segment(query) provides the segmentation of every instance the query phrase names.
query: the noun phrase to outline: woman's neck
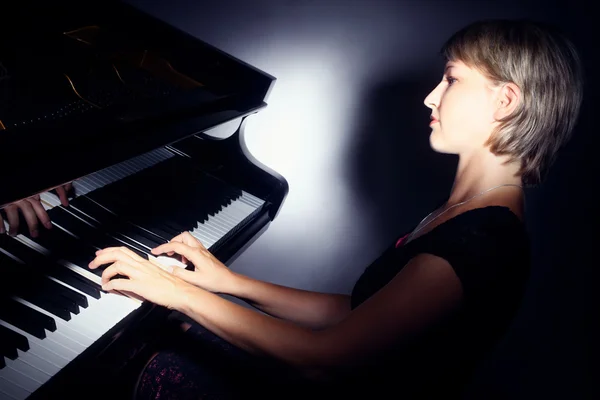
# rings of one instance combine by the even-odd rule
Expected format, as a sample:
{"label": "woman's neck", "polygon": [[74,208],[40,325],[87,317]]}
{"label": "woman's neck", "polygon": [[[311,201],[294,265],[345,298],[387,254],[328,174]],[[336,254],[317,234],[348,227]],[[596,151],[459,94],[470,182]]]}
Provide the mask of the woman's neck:
{"label": "woman's neck", "polygon": [[511,198],[515,196],[522,196],[522,190],[514,186],[505,186],[485,192],[487,190],[500,185],[522,185],[522,180],[518,173],[519,167],[518,163],[514,163],[503,165],[501,164],[508,158],[496,156],[489,152],[481,152],[467,157],[462,155],[460,156],[453,186],[448,200],[446,206],[451,206],[465,201],[483,192],[485,193],[475,198]]}

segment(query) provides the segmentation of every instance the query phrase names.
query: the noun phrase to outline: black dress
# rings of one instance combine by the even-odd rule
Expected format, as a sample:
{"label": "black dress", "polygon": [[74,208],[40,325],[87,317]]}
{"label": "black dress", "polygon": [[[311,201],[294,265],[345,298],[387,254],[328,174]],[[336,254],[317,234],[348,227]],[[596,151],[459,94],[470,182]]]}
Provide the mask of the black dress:
{"label": "black dress", "polygon": [[530,243],[525,225],[507,207],[491,206],[467,211],[444,222],[427,233],[404,245],[405,235],[390,245],[385,252],[367,268],[354,287],[351,297],[352,308],[356,308],[385,285],[417,254],[427,253],[442,257],[450,263],[462,284],[464,299],[462,309],[450,318],[409,343],[389,350],[374,366],[354,371],[340,380],[326,384],[319,384],[303,379],[290,368],[274,360],[257,358],[228,343],[196,324],[176,343],[172,343],[152,359],[141,375],[136,395],[137,399],[212,399],[239,398],[254,395],[270,398],[324,397],[324,395],[384,398],[390,392],[396,398],[457,398],[463,389],[474,369],[490,351],[508,327],[519,306],[529,274],[530,258]]}

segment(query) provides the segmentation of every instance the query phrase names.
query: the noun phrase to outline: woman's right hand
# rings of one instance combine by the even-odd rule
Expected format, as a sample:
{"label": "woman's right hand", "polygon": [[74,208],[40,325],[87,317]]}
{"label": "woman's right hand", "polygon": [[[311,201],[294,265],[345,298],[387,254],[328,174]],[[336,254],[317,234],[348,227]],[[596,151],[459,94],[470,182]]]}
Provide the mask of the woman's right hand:
{"label": "woman's right hand", "polygon": [[182,257],[181,261],[185,264],[190,262],[195,266],[194,271],[190,271],[179,267],[173,267],[171,272],[178,277],[193,285],[212,292],[227,292],[226,287],[234,278],[234,274],[222,263],[204,247],[202,243],[186,231],[175,237],[168,243],[164,244],[152,249],[152,253],[156,256],[163,254],[169,255],[178,254]]}

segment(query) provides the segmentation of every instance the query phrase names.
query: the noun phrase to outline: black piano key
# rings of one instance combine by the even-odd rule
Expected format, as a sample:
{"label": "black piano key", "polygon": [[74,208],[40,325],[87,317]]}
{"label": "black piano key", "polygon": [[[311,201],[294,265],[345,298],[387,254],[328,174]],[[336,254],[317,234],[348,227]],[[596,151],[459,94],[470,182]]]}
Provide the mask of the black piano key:
{"label": "black piano key", "polygon": [[[89,246],[88,244],[77,239],[57,226],[54,226],[50,231],[41,230],[37,238],[28,238],[34,242],[37,243],[52,253],[53,259],[64,259],[71,262],[76,265],[86,265],[93,259],[95,251],[99,249]],[[53,219],[53,209],[48,212],[51,219]]]}
{"label": "black piano key", "polygon": [[147,229],[164,238],[165,240],[170,241],[174,237],[180,234],[182,232],[173,229],[166,225],[162,222],[157,220],[149,220],[139,224]]}
{"label": "black piano key", "polygon": [[[96,239],[90,239],[97,243],[105,243],[104,247],[125,246],[138,251],[138,254],[146,254],[152,247],[143,245],[128,237],[126,237],[121,233],[108,232],[105,226],[101,225],[95,225],[94,227],[86,226],[83,228],[87,229],[91,228],[93,230],[91,234]],[[75,218],[89,218],[88,216],[70,206],[67,209]],[[86,238],[90,236],[90,234],[80,231],[77,233],[82,235]]]}
{"label": "black piano key", "polygon": [[[118,215],[127,216],[127,219],[138,225],[143,226],[143,222],[148,221],[149,218],[158,217],[164,211],[166,194],[161,191],[156,190],[155,174],[159,172],[160,168],[156,169],[155,165],[151,175],[144,171],[96,191],[89,193],[87,196],[112,212]],[[140,193],[144,193],[146,197],[152,199],[150,202],[146,201],[134,202],[125,199],[136,198]],[[170,192],[168,197],[175,197]],[[160,187],[162,191],[162,183]]]}
{"label": "black piano key", "polygon": [[87,300],[86,297],[80,294],[61,284],[56,282],[49,279],[44,280],[44,282],[47,285],[50,292],[55,294],[55,299],[61,304],[70,312],[74,314],[79,314],[79,303],[83,303],[87,304]]}
{"label": "black piano key", "polygon": [[[114,230],[115,232],[119,230],[127,230],[131,224],[122,217],[115,214],[108,209],[105,208],[90,198],[83,196],[76,199],[71,203],[71,207],[78,209],[82,212],[97,220],[99,224],[106,229]],[[135,227],[131,226],[132,230]]]}
{"label": "black piano key", "polygon": [[4,357],[0,356],[0,370],[6,366],[5,362]]}
{"label": "black piano key", "polygon": [[73,303],[69,300],[59,295],[53,295],[46,293],[35,293],[31,292],[20,296],[23,299],[37,306],[53,315],[66,321],[71,320],[71,313],[76,314],[72,311],[73,307]]}
{"label": "black piano key", "polygon": [[[47,263],[35,264],[44,267],[48,275],[96,299],[100,299],[100,285],[90,280],[67,267],[61,264],[59,264],[57,260],[63,257],[57,257],[54,259],[48,259]],[[87,297],[80,295],[77,298],[77,304],[81,307],[88,307]],[[90,261],[94,257],[89,257]],[[45,246],[42,242],[40,245]],[[64,257],[66,259],[69,257]]]}
{"label": "black piano key", "polygon": [[[61,282],[66,284],[79,291],[96,299],[100,299],[100,285],[64,266],[57,264],[57,268],[51,271],[49,275]],[[86,297],[77,292],[70,291],[77,294],[73,298],[78,306],[84,308],[88,308],[88,302]]]}
{"label": "black piano key", "polygon": [[5,342],[0,342],[0,357],[3,356],[12,360],[16,360],[18,356],[17,348]]}
{"label": "black piano key", "polygon": [[[87,279],[65,267],[63,270],[53,273],[53,277],[78,290],[96,299],[101,299],[100,290],[100,285]],[[86,308],[88,307],[88,303],[87,299],[84,295],[83,298],[78,300],[79,307]]]}
{"label": "black piano key", "polygon": [[56,322],[50,317],[24,305],[14,300],[5,297],[0,299],[0,319],[19,328],[40,339],[44,339],[46,337],[45,330],[54,331],[56,330]]}
{"label": "black piano key", "polygon": [[52,314],[65,320],[70,320],[71,316],[59,296],[49,291],[41,278],[47,279],[34,274],[27,274],[25,270],[26,266],[15,261],[4,254],[0,252],[0,272],[4,278],[0,284],[0,289],[5,296],[17,296],[43,309]]}
{"label": "black piano key", "polygon": [[110,238],[104,235],[99,231],[91,226],[88,225],[63,208],[61,207],[55,207],[52,211],[52,221],[83,241],[98,249],[101,249],[107,247],[111,247]]}
{"label": "black piano key", "polygon": [[14,292],[15,295],[42,309],[55,316],[67,321],[71,320],[71,315],[66,305],[61,303],[58,299],[53,299],[48,293],[38,292],[39,286],[38,282],[34,282],[28,281],[29,288],[23,289],[16,289]]}
{"label": "black piano key", "polygon": [[69,207],[77,209],[95,219],[106,232],[113,234],[120,234],[138,242],[151,249],[161,244],[166,242],[163,238],[134,225],[123,218],[117,216],[85,196],[83,196],[72,201]]}
{"label": "black piano key", "polygon": [[154,239],[156,237],[153,233],[151,236],[140,231],[131,229],[132,230],[124,230],[120,232],[124,237],[128,238],[133,241],[139,243],[149,249],[152,249],[158,246],[167,242],[167,241],[162,239],[158,240]]}
{"label": "black piano key", "polygon": [[0,324],[0,340],[3,342],[8,343],[12,345],[16,348],[23,351],[29,351],[29,343],[26,337],[21,334],[10,329]]}
{"label": "black piano key", "polygon": [[50,292],[55,293],[57,297],[65,306],[70,312],[75,314],[79,314],[79,307],[87,308],[88,304],[86,297],[80,293],[77,292],[66,286],[56,282],[50,279],[46,279],[44,282]]}
{"label": "black piano key", "polygon": [[[125,240],[119,240],[107,235],[98,229],[87,224],[79,219],[75,215],[60,207],[55,207],[56,212],[52,214],[52,218],[56,218],[56,223],[77,236],[81,240],[96,248],[101,249],[109,247],[118,247],[125,246],[143,258],[147,258],[147,253],[143,251],[137,246]],[[88,263],[95,257],[95,251],[90,256]],[[97,274],[102,272],[101,268],[92,271]]]}
{"label": "black piano key", "polygon": [[[5,235],[5,238],[0,238],[0,247],[26,264],[22,268],[32,274],[38,273],[52,277],[82,291],[87,294],[88,289],[83,290],[79,287],[85,285],[94,290],[94,286],[81,281],[82,277],[69,269],[54,263],[54,262],[21,242]],[[85,296],[49,279],[48,286],[51,286],[53,291],[67,298],[74,303],[69,309],[73,313],[79,313],[78,305],[85,308],[89,305]],[[69,275],[74,274],[76,279],[65,279],[65,275]]]}
{"label": "black piano key", "polygon": [[169,219],[164,221],[164,224],[172,230],[179,233],[176,234],[179,234],[185,231],[189,230],[189,226],[188,226],[181,224],[175,220],[171,219]]}
{"label": "black piano key", "polygon": [[[189,161],[179,157],[175,157],[146,170],[87,194],[85,202],[100,204],[114,214],[125,216],[134,224],[150,231],[167,241],[184,231],[193,230],[198,222],[206,222],[209,215],[216,215],[222,208],[241,195],[241,191],[234,188],[219,180],[204,174],[193,167]],[[122,233],[150,248],[156,247],[155,243],[149,243],[140,238],[148,239],[148,236],[135,237],[136,230],[132,234],[123,229]],[[140,192],[152,201],[136,202],[127,200],[136,197]],[[93,214],[92,210],[88,208],[88,214]],[[77,198],[72,204],[77,205]],[[94,208],[89,203],[87,207]]]}

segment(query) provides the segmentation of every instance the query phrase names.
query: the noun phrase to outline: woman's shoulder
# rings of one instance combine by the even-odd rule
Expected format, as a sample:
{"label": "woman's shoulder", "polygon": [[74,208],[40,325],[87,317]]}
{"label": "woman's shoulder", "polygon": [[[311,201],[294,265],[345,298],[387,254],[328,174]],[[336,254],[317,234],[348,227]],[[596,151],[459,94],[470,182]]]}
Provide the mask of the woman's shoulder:
{"label": "woman's shoulder", "polygon": [[472,208],[453,214],[424,230],[407,242],[401,243],[406,246],[415,242],[426,242],[432,240],[443,243],[444,242],[468,241],[476,237],[481,238],[488,237],[492,240],[496,240],[497,236],[512,235],[518,239],[522,239],[523,235],[527,236],[527,231],[523,216],[510,207],[503,205],[487,205],[482,207]]}

